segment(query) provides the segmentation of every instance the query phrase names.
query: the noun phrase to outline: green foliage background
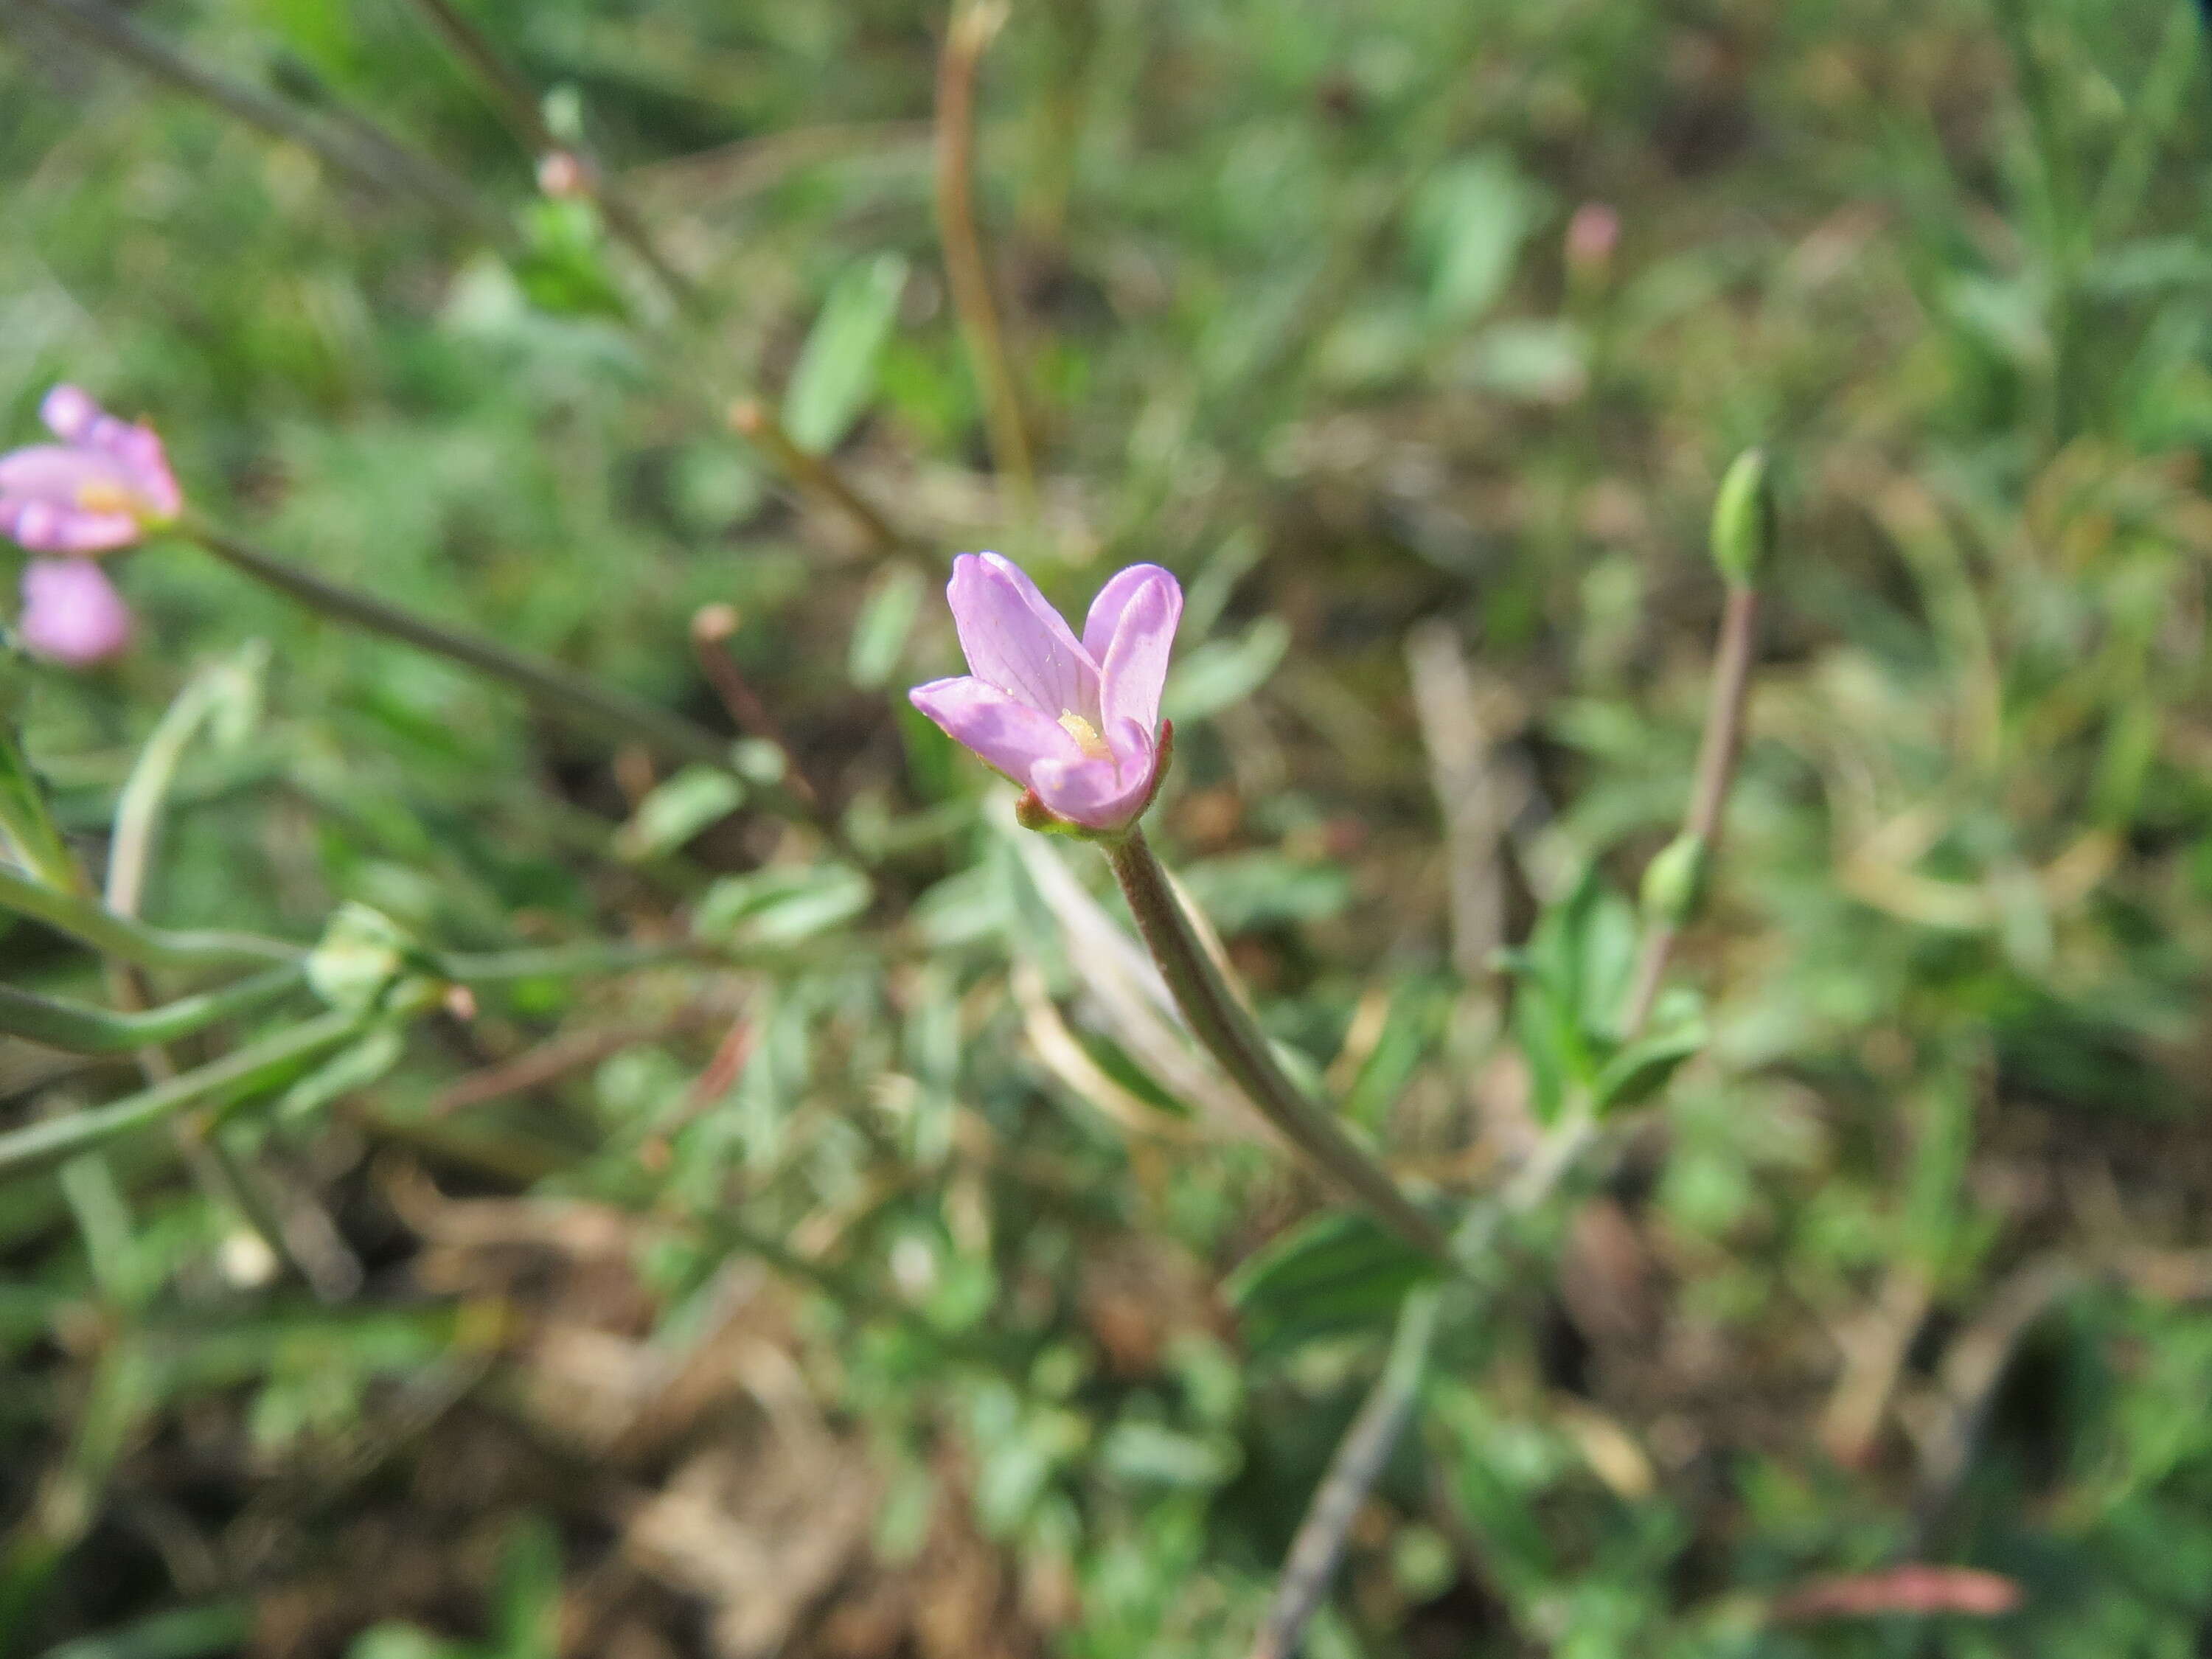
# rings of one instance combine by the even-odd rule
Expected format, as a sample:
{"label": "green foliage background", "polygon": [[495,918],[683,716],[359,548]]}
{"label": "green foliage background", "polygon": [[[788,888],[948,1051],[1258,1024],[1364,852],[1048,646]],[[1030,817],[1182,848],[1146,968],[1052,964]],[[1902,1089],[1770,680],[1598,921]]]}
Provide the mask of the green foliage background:
{"label": "green foliage background", "polygon": [[[527,155],[404,0],[151,0],[143,27],[331,124],[367,117],[465,181],[484,226],[337,179],[308,154],[106,59],[30,0],[0,3],[0,437],[31,441],[39,395],[64,376],[160,426],[192,501],[301,563],[726,725],[687,637],[698,606],[736,606],[732,651],[858,854],[540,715],[453,666],[316,619],[171,540],[116,562],[142,635],[112,671],[29,675],[18,713],[61,817],[93,866],[138,745],[194,673],[265,641],[258,690],[179,772],[148,914],[310,940],[350,901],[447,951],[671,937],[685,917],[720,960],[491,986],[291,1112],[242,1111],[233,1150],[325,1266],[319,1297],[149,1134],[90,1166],[0,1184],[0,1639],[8,1652],[1120,1654],[1240,1652],[1300,1510],[1376,1363],[1401,1273],[1309,1228],[1327,1197],[1135,1035],[1089,910],[1103,872],[1012,827],[989,781],[905,708],[902,688],[956,662],[934,583],[945,553],[997,545],[1073,608],[1121,562],[1165,562],[1191,593],[1170,701],[1180,749],[1158,830],[1282,1039],[1416,1181],[1477,1191],[1525,1140],[1531,1091],[1499,981],[1449,935],[1447,859],[1406,661],[1408,635],[1439,622],[1474,662],[1488,786],[1506,806],[1504,945],[1574,902],[1576,972],[1619,982],[1637,873],[1680,817],[1721,592],[1702,545],[1714,483],[1746,444],[1777,456],[1785,522],[1729,838],[1678,976],[1703,988],[1712,1041],[1651,1104],[1601,1187],[1523,1240],[1498,1314],[1443,1357],[1310,1645],[1314,1655],[2188,1656],[2212,1639],[2212,1170],[2203,1007],[2212,929],[2203,460],[2212,440],[2212,105],[2194,9],[2171,0],[1043,1],[1018,7],[983,67],[980,204],[1045,465],[1036,524],[996,484],[933,217],[929,120],[942,9],[904,1],[479,4],[471,14],[608,166],[706,303],[688,322],[583,204],[539,198]],[[731,1538],[799,1532],[854,1481],[867,1522],[769,1646],[732,1634],[753,1583],[653,1556],[636,1517],[720,1456],[813,1499],[775,1524],[730,1498]],[[1787,1618],[1807,1582],[1904,1561],[1969,1564],[2023,1586],[2002,1618]],[[887,558],[726,429],[736,396],[774,405],[924,550]],[[127,1092],[129,1068],[0,1042],[7,1126]],[[99,1001],[97,963],[23,923],[0,935],[9,985]],[[1571,269],[1562,231],[1579,203],[1619,209],[1610,260]],[[591,1340],[657,1380],[643,1405],[573,1358]],[[549,1054],[533,1083],[476,1097],[461,1081]]]}

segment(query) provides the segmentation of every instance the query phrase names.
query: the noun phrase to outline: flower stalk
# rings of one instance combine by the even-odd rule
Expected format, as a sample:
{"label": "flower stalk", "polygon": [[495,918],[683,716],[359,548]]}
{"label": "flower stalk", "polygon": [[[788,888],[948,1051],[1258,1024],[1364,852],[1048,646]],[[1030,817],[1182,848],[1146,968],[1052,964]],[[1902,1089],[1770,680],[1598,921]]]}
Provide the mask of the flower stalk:
{"label": "flower stalk", "polygon": [[1759,619],[1759,580],[1772,556],[1779,532],[1765,455],[1755,448],[1739,457],[1726,476],[1717,498],[1711,528],[1711,556],[1727,586],[1707,713],[1694,772],[1690,801],[1680,834],[1655,861],[1645,882],[1646,934],[1621,1021],[1624,1041],[1640,1034],[1650,1014],[1682,928],[1695,911],[1717,842],[1741,750]]}
{"label": "flower stalk", "polygon": [[0,910],[29,917],[75,938],[103,954],[148,968],[185,968],[295,962],[306,954],[300,947],[281,940],[233,932],[163,930],[116,914],[80,895],[75,880],[68,886],[51,884],[0,863]]}
{"label": "flower stalk", "polygon": [[78,1155],[173,1116],[187,1108],[207,1102],[210,1119],[201,1130],[211,1129],[224,1109],[257,1088],[342,1044],[359,1032],[364,1016],[355,1011],[332,1011],[236,1050],[221,1059],[100,1107],[37,1121],[0,1135],[0,1176],[12,1175]]}
{"label": "flower stalk", "polygon": [[305,986],[304,968],[295,965],[273,969],[210,992],[185,996],[145,1012],[121,1012],[37,995],[0,985],[0,1032],[76,1054],[102,1054],[131,1051],[189,1036],[223,1019],[258,1008]]}
{"label": "flower stalk", "polygon": [[760,399],[747,398],[732,403],[726,416],[731,428],[762,453],[799,489],[835,506],[857,525],[878,555],[887,556],[911,550],[911,545],[830,461],[801,447],[777,417]]}
{"label": "flower stalk", "polygon": [[1036,471],[1019,386],[992,288],[975,201],[976,80],[981,56],[1009,14],[1005,0],[963,0],[954,10],[939,60],[937,86],[936,205],[948,283],[969,358],[981,388],[991,453],[1023,522],[1034,522],[1037,509]]}
{"label": "flower stalk", "polygon": [[669,260],[633,204],[608,181],[605,168],[553,131],[532,89],[479,28],[447,0],[413,0],[416,9],[460,61],[518,140],[530,149],[544,175],[546,162],[568,157],[574,187],[596,204],[609,229],[630,249],[681,310],[696,316],[704,310],[704,297],[696,285]]}
{"label": "flower stalk", "polygon": [[1206,953],[1142,830],[1133,823],[1123,834],[1101,842],[1146,944],[1193,1033],[1269,1121],[1338,1186],[1418,1249],[1441,1261],[1450,1259],[1450,1242],[1442,1229],[1413,1204],[1379,1162],[1286,1075],[1265,1036]]}
{"label": "flower stalk", "polygon": [[438,623],[367,593],[326,580],[240,539],[194,514],[184,520],[181,529],[199,546],[253,580],[333,618],[456,662],[511,685],[553,716],[586,722],[641,742],[669,758],[727,768],[731,744],[707,728],[649,702],[603,685],[546,659],[514,650],[480,635]]}

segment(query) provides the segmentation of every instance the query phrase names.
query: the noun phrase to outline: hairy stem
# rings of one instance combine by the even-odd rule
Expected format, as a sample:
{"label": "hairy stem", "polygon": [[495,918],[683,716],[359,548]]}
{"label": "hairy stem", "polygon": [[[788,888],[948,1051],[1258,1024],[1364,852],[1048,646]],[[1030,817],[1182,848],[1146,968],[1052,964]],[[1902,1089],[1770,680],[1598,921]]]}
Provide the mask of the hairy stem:
{"label": "hairy stem", "polygon": [[1209,957],[1140,829],[1133,826],[1121,840],[1104,843],[1109,860],[1146,943],[1194,1035],[1262,1115],[1326,1176],[1419,1249],[1442,1261],[1449,1259],[1449,1243],[1443,1231],[1411,1202],[1382,1164],[1284,1073],[1263,1035]]}

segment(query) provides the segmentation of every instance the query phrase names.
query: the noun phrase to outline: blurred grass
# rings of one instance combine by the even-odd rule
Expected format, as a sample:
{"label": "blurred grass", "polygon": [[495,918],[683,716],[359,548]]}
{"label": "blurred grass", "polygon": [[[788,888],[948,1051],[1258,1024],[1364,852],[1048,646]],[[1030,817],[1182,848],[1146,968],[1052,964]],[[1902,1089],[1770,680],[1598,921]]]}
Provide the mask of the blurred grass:
{"label": "blurred grass", "polygon": [[[1229,1306],[1223,1279],[1320,1201],[1145,1042],[1094,948],[1061,945],[1070,904],[990,823],[981,775],[904,708],[902,688],[952,663],[951,634],[915,570],[997,544],[1073,603],[1124,560],[1164,562],[1189,587],[1164,830],[1282,1037],[1428,1179],[1479,1186],[1526,1131],[1526,1083],[1499,1040],[1498,988],[1453,973],[1441,842],[1403,656],[1409,629],[1440,618],[1475,660],[1496,789],[1517,796],[1504,865],[1510,938],[1593,860],[1622,890],[1680,815],[1719,592],[1700,548],[1714,481],[1754,441],[1782,458],[1788,531],[1716,900],[1685,951],[1717,1032],[1606,1188],[1535,1244],[1559,1254],[1433,1389],[1429,1426],[1389,1471],[1312,1653],[2181,1656],[2212,1637],[2212,1336],[2203,1006],[2212,920],[2202,465],[2212,433],[2203,49],[2188,6],[2149,0],[1806,0],[1792,6],[1241,0],[1022,8],[984,63],[980,204],[1042,456],[1042,514],[1024,531],[997,492],[933,228],[927,130],[939,10],[910,4],[480,6],[471,13],[595,148],[708,307],[687,325],[581,204],[538,198],[526,155],[404,3],[156,0],[131,15],[230,74],[368,117],[469,182],[513,237],[493,245],[103,61],[20,0],[0,13],[0,434],[28,441],[39,394],[64,374],[160,424],[194,501],[313,567],[721,723],[685,631],[697,606],[736,606],[733,656],[873,862],[864,900],[803,830],[657,798],[649,759],[601,752],[448,666],[311,619],[177,544],[121,566],[143,643],[111,673],[31,685],[28,738],[91,862],[137,747],[198,665],[268,640],[265,711],[184,764],[149,916],[310,939],[349,900],[453,950],[661,933],[694,898],[763,964],[491,988],[320,1103],[239,1130],[295,1233],[359,1266],[360,1293],[325,1307],[151,1146],[0,1192],[0,1648],[30,1653],[222,1651],[252,1596],[254,1651],[1115,1655],[1235,1650],[1380,1345],[1383,1309],[1300,1330],[1296,1306]],[[2026,1586],[2005,1619],[1770,1620],[1793,1587],[1907,1559],[1972,1563]],[[723,428],[731,397],[761,397],[931,552],[888,562]],[[120,1071],[5,1045],[8,1124],[128,1091]],[[98,976],[55,938],[23,925],[0,937],[11,986],[88,1000]],[[1617,205],[1623,234],[1603,268],[1567,269],[1561,231],[1583,201]],[[1091,1071],[1062,1065],[1009,964],[1029,969]]]}

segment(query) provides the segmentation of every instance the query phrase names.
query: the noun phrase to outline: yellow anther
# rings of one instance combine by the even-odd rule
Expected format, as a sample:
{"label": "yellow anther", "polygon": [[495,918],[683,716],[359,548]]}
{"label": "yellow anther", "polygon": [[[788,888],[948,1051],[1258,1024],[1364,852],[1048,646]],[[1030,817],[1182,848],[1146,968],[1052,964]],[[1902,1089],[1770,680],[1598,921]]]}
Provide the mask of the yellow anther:
{"label": "yellow anther", "polygon": [[1075,740],[1084,753],[1091,758],[1110,758],[1111,753],[1109,746],[1094,726],[1083,716],[1071,711],[1063,713],[1058,722]]}
{"label": "yellow anther", "polygon": [[138,503],[131,493],[112,482],[95,479],[84,482],[76,489],[76,504],[85,511],[101,514],[137,514]]}

